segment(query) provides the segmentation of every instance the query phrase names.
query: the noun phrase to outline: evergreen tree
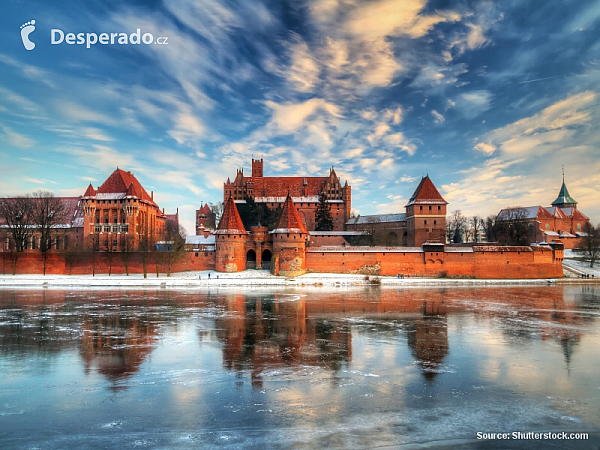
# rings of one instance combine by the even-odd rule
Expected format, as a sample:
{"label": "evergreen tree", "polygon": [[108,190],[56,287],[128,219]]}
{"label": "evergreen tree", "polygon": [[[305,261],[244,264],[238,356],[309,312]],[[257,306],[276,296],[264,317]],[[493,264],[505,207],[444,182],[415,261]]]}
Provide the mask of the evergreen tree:
{"label": "evergreen tree", "polygon": [[332,231],[334,227],[332,214],[327,203],[327,199],[324,193],[321,193],[319,197],[319,203],[317,207],[316,214],[316,231]]}

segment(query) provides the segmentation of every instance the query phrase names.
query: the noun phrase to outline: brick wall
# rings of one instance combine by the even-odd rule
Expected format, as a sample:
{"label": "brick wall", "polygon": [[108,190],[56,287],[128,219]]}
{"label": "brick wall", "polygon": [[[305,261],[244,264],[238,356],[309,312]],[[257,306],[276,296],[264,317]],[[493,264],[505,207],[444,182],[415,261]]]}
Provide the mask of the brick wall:
{"label": "brick wall", "polygon": [[[94,269],[96,274],[108,274],[110,265],[108,256],[104,253],[97,253],[94,258],[88,253],[79,255],[73,264],[71,271],[72,275],[91,275]],[[173,272],[208,270],[215,270],[215,251],[210,252],[186,252],[183,258],[174,265]],[[17,260],[17,274],[43,274],[43,256],[38,252],[21,253]],[[46,262],[46,274],[69,274],[70,268],[63,255],[58,253],[49,253]],[[132,253],[129,264],[129,273],[143,273],[142,256],[138,253]],[[112,274],[126,274],[124,262],[116,252],[112,258]],[[12,274],[11,255],[7,254],[0,256],[0,273]],[[156,262],[153,254],[148,257],[147,270],[150,275],[156,272]],[[164,262],[159,262],[160,273],[166,273],[166,268]]]}

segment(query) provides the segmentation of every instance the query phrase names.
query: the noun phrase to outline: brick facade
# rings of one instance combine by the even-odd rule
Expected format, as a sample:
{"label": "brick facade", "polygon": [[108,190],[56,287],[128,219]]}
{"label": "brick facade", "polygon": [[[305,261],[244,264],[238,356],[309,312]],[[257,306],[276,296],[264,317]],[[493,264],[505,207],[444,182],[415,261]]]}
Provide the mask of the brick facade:
{"label": "brick facade", "polygon": [[131,172],[126,172],[117,168],[99,188],[95,190],[90,184],[81,200],[84,214],[83,232],[84,246],[91,249],[110,251],[120,251],[127,248],[132,249],[138,249],[141,239],[147,237],[152,243],[164,239],[166,227],[166,217],[164,213],[153,200],[153,192],[149,195]]}
{"label": "brick facade", "polygon": [[273,209],[283,205],[288,194],[292,197],[300,218],[306,229],[310,231],[315,230],[315,215],[319,201],[319,194],[324,193],[328,201],[334,224],[334,230],[344,230],[344,225],[350,219],[351,203],[351,188],[346,181],[343,186],[332,167],[327,177],[264,177],[264,161],[252,159],[252,176],[248,177],[244,176],[243,169],[238,169],[236,176],[232,182],[228,179],[224,186],[224,203],[230,197],[237,201],[245,201],[247,196],[259,204],[265,204],[268,208]]}

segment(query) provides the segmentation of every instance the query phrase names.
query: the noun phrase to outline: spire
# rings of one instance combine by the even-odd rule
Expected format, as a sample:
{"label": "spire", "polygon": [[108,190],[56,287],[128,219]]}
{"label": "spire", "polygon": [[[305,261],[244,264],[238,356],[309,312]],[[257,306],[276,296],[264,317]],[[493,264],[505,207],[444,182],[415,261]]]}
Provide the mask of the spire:
{"label": "spire", "polygon": [[222,216],[215,234],[237,234],[246,235],[248,234],[244,226],[234,201],[230,195],[224,208]]}
{"label": "spire", "polygon": [[294,203],[289,193],[288,195],[282,209],[281,215],[277,225],[277,229],[273,232],[284,233],[301,233],[308,234],[308,233],[301,220]]}
{"label": "spire", "polygon": [[577,203],[570,195],[566,186],[564,179],[564,166],[563,168],[563,182],[558,196],[554,202],[552,202],[552,206],[555,206],[561,208],[576,207]]}

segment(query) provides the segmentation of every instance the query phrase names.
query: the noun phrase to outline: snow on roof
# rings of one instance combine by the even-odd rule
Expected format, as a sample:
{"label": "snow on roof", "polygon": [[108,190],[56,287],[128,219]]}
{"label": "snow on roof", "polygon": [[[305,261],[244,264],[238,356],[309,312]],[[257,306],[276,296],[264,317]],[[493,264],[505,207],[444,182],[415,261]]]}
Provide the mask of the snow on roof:
{"label": "snow on roof", "polygon": [[406,213],[394,213],[392,214],[368,215],[360,215],[356,218],[352,218],[345,223],[348,225],[366,224],[373,223],[379,223],[402,222],[406,222]]}
{"label": "snow on roof", "polygon": [[552,231],[541,230],[543,231],[545,235],[550,236],[558,236],[560,235],[556,232]]}
{"label": "snow on roof", "polygon": [[117,200],[122,199],[126,197],[126,193],[97,193],[96,195],[96,199],[99,200]]}
{"label": "snow on roof", "polygon": [[470,253],[474,252],[474,251],[473,247],[447,247],[449,246],[445,247],[445,252],[448,253],[463,253],[465,252]]}
{"label": "snow on roof", "polygon": [[200,235],[188,235],[190,236],[186,236],[186,240],[185,243],[189,245],[214,245],[215,243],[215,236],[213,235],[206,236]]}
{"label": "snow on roof", "polygon": [[531,206],[529,207],[524,207],[508,208],[502,209],[499,213],[497,217],[498,220],[525,219],[533,219],[537,218],[538,213],[541,207],[539,206]]}
{"label": "snow on roof", "polygon": [[377,253],[385,252],[394,253],[422,253],[423,249],[419,247],[388,247],[366,246],[353,246],[349,247],[337,246],[323,246],[321,247],[310,247],[305,251],[314,253],[323,252],[343,252],[354,253],[352,252]]}
{"label": "snow on roof", "polygon": [[565,231],[560,234],[561,239],[562,238],[575,238],[578,237],[568,232]]}
{"label": "snow on roof", "polygon": [[359,236],[366,235],[369,233],[366,231],[311,231],[308,233],[312,236]]}

